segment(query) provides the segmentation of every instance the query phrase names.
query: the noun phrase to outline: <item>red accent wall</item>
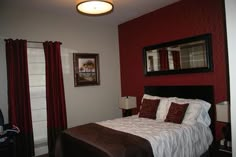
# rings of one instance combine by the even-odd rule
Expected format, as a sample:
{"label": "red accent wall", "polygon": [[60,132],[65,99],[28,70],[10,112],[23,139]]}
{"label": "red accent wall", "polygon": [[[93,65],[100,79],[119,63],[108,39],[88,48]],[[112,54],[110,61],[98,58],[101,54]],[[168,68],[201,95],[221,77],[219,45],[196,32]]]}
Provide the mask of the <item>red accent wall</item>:
{"label": "red accent wall", "polygon": [[[160,9],[135,19],[119,25],[119,39],[120,57],[121,79],[121,88],[123,96],[132,95],[136,96],[139,103],[143,94],[143,89],[145,85],[213,85],[214,87],[215,103],[219,102],[227,99],[227,77],[226,48],[225,44],[226,38],[225,39],[224,6],[224,0],[183,0],[172,5]],[[142,52],[143,47],[160,43],[172,41],[197,35],[205,34],[210,32],[212,35],[212,43],[214,71],[205,73],[180,74],[174,75],[144,76]]]}

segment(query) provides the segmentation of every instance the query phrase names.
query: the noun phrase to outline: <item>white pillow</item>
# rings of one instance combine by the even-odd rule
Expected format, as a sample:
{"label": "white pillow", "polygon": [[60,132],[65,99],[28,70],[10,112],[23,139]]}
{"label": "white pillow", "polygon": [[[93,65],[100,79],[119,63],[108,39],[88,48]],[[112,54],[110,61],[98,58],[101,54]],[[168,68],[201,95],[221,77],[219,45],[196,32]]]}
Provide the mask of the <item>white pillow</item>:
{"label": "white pillow", "polygon": [[154,96],[146,94],[144,94],[142,100],[143,102],[143,99],[148,99],[153,100],[160,99],[160,100],[165,97]]}
{"label": "white pillow", "polygon": [[182,122],[184,124],[192,125],[196,123],[197,122],[201,123],[206,126],[209,126],[211,123],[211,119],[208,113],[209,110],[211,106],[211,104],[203,100],[197,99],[188,99],[173,97],[169,97],[169,98],[157,96],[153,96],[146,94],[143,95],[142,102],[144,98],[153,100],[160,99],[160,102],[157,111],[156,115],[156,119],[160,121],[164,121],[165,120],[169,110],[169,108],[172,102],[174,102],[180,104],[184,104],[188,103],[189,105],[185,114],[184,118]]}
{"label": "white pillow", "polygon": [[207,126],[210,126],[211,122],[211,119],[208,112],[211,106],[211,104],[205,101],[201,100],[198,99],[198,101],[202,102],[202,109],[199,116],[197,120],[197,122],[201,123]]}
{"label": "white pillow", "polygon": [[204,124],[205,126],[209,126],[211,122],[211,120],[209,116],[208,111],[209,110],[211,105],[207,102],[199,99],[191,99],[175,98],[173,102],[180,104],[184,104],[188,103],[189,105],[186,111],[184,118],[182,122],[183,124],[187,124],[191,125],[196,123],[197,122]]}

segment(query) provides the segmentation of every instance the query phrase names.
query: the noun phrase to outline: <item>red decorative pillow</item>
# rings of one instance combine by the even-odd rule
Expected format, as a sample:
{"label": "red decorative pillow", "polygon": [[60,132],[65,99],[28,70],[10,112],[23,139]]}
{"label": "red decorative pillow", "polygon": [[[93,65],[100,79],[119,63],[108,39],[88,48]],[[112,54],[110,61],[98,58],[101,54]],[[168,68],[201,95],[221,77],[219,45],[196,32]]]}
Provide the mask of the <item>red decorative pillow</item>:
{"label": "red decorative pillow", "polygon": [[183,119],[185,115],[185,113],[189,104],[179,104],[172,102],[168,112],[167,117],[166,116],[165,122],[171,122],[181,124]]}
{"label": "red decorative pillow", "polygon": [[140,111],[139,117],[154,119],[156,119],[156,114],[158,106],[160,101],[159,99],[153,100],[147,99],[143,99],[143,100]]}

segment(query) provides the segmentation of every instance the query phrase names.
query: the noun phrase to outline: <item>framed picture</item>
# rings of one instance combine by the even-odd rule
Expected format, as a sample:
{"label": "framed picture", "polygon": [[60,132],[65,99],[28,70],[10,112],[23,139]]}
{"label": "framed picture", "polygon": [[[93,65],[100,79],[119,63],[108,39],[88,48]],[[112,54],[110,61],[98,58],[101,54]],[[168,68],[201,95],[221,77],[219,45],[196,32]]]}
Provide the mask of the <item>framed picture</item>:
{"label": "framed picture", "polygon": [[73,57],[74,75],[74,85],[75,87],[82,86],[98,85],[100,84],[99,67],[99,55],[97,54],[73,53]]}

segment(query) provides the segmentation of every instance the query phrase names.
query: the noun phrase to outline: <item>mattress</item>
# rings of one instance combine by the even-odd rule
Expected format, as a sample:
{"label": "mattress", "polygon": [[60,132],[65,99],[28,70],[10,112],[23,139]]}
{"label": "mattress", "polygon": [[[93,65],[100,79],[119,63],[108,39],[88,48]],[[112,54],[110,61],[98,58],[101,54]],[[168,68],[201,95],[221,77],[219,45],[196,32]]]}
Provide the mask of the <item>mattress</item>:
{"label": "mattress", "polygon": [[213,140],[213,137],[210,128],[205,126],[200,123],[197,123],[193,125],[182,124],[178,124],[165,122],[161,122],[161,121],[144,118],[140,118],[136,115],[124,118],[120,118],[99,122],[96,124],[112,129],[123,132],[132,134],[143,138],[149,141],[151,145],[154,157],[196,157],[200,157],[203,153],[207,151]]}

